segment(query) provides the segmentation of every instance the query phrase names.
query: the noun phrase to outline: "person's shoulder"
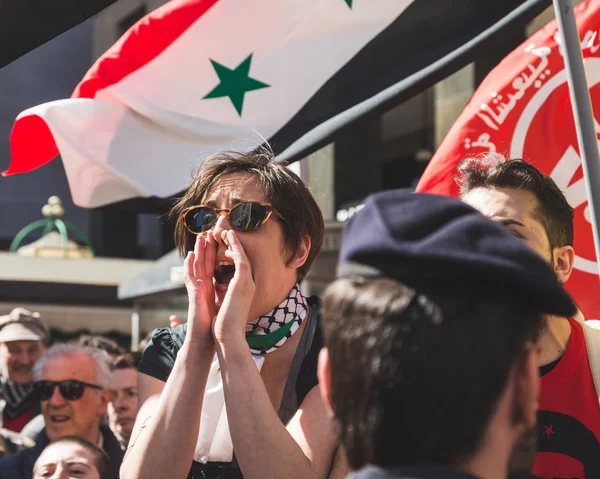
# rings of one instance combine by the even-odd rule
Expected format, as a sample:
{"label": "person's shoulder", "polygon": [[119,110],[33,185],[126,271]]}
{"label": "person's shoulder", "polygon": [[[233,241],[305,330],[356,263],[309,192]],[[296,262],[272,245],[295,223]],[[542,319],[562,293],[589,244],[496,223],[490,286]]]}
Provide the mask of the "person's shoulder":
{"label": "person's shoulder", "polygon": [[[0,459],[0,472],[3,472],[10,468],[15,467],[19,460],[24,455],[29,452],[30,449],[22,449],[14,453],[6,456],[5,456]],[[1,474],[0,477],[4,477]]]}
{"label": "person's shoulder", "polygon": [[23,449],[0,460],[0,477],[5,478],[3,477],[14,479],[26,479],[32,477],[33,466],[41,453],[41,448],[35,447]]}
{"label": "person's shoulder", "polygon": [[187,323],[183,323],[173,328],[167,328],[173,340],[178,346],[180,348],[184,341],[186,336],[187,330]]}
{"label": "person's shoulder", "polygon": [[12,454],[4,456],[0,458],[0,477],[13,477],[6,475],[8,471],[16,470],[16,466],[18,462],[17,456],[26,450],[22,450]]}
{"label": "person's shoulder", "polygon": [[600,330],[600,320],[588,320],[581,323],[583,324],[590,327],[592,329],[596,330]]}
{"label": "person's shoulder", "polygon": [[101,431],[103,438],[104,443],[103,448],[108,455],[111,461],[115,461],[119,463],[119,466],[123,458],[124,452],[118,439],[109,427],[105,426],[101,426]]}
{"label": "person's shoulder", "polygon": [[162,381],[166,381],[175,362],[176,357],[184,342],[187,330],[187,324],[185,323],[173,328],[159,328],[153,331],[152,336],[145,349],[140,360],[138,367],[139,372],[156,378]]}
{"label": "person's shoulder", "polygon": [[187,331],[187,323],[183,323],[174,328],[159,328],[154,330],[149,345],[151,344],[155,347],[167,350],[175,355],[184,343]]}

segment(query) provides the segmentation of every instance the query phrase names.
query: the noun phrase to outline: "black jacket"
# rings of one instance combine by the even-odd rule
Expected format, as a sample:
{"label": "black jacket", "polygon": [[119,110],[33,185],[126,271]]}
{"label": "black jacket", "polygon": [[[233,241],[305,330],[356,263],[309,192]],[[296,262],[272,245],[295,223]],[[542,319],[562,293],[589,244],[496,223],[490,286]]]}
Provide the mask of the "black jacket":
{"label": "black jacket", "polygon": [[[0,479],[32,479],[33,475],[33,468],[36,461],[49,442],[44,429],[36,438],[36,445],[0,460]],[[101,433],[103,437],[103,448],[110,458],[109,477],[118,479],[119,470],[123,457],[123,452],[117,439],[108,427],[101,426]]]}

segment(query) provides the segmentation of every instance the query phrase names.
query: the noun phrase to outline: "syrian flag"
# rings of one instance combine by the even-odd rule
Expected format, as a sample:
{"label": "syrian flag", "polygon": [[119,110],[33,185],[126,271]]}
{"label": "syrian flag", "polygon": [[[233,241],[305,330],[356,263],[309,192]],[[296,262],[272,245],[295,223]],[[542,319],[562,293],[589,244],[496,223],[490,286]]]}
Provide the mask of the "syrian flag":
{"label": "syrian flag", "polygon": [[[552,21],[504,59],[484,80],[454,125],[430,162],[417,187],[417,191],[458,196],[458,187],[454,180],[458,163],[466,157],[489,152],[497,152],[513,158],[523,158],[554,179],[575,211],[574,229],[576,254],[573,273],[566,285],[587,319],[600,319],[599,273],[596,261],[590,215],[563,58],[561,52],[556,22]],[[600,112],[600,1],[588,0],[575,9],[592,103],[596,112]],[[600,134],[600,113],[596,113],[596,129]]]}
{"label": "syrian flag", "polygon": [[110,0],[0,0],[0,68],[71,28],[81,23],[116,1]]}
{"label": "syrian flag", "polygon": [[257,137],[268,140],[282,161],[293,161],[329,142],[336,132],[365,115],[377,115],[431,85],[475,58],[485,47],[487,41],[518,21],[524,24],[550,4],[550,0],[452,0],[259,0],[249,5],[247,0],[173,0],[142,19],[96,62],[77,87],[71,99],[52,102],[28,109],[18,116],[11,135],[12,162],[4,175],[32,171],[61,154],[75,204],[89,208],[132,198],[169,197],[187,188],[191,170],[203,156],[221,149],[247,151],[258,147]]}

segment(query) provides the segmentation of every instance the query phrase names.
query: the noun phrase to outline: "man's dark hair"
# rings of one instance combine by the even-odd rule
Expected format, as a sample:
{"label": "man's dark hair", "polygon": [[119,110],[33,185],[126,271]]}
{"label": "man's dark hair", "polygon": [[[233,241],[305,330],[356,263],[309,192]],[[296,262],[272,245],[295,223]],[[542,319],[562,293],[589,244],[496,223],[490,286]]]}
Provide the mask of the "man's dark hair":
{"label": "man's dark hair", "polygon": [[498,154],[489,154],[478,157],[464,159],[459,165],[456,180],[459,185],[461,198],[473,190],[479,188],[510,188],[527,190],[537,198],[539,204],[535,212],[536,218],[543,226],[548,237],[551,249],[564,246],[573,246],[573,209],[552,178],[541,173],[537,168],[521,159],[506,159]]}
{"label": "man's dark hair", "polygon": [[[107,453],[97,445],[87,440],[77,436],[66,436],[54,440],[49,443],[46,448],[59,443],[74,443],[86,449],[93,454],[94,459],[94,463],[98,470],[100,479],[109,479],[109,471],[110,459]],[[34,466],[34,472],[37,465]]]}
{"label": "man's dark hair", "polygon": [[90,347],[103,350],[110,355],[120,355],[125,353],[125,350],[120,346],[115,341],[100,335],[89,335],[85,334],[80,336],[78,342],[79,344]]}
{"label": "man's dark hair", "polygon": [[479,445],[495,407],[506,385],[510,371],[529,343],[537,340],[543,323],[542,316],[531,309],[520,295],[499,285],[456,283],[449,280],[438,280],[412,287],[391,279],[356,276],[338,279],[327,288],[323,300],[323,327],[331,374],[331,401],[342,444],[353,470],[368,464],[390,467],[430,464],[455,466],[472,457]]}
{"label": "man's dark hair", "polygon": [[111,370],[113,371],[121,369],[128,369],[132,368],[137,370],[138,366],[141,356],[141,352],[128,352],[117,357],[112,361],[111,366]]}
{"label": "man's dark hair", "polygon": [[294,260],[302,238],[308,236],[312,242],[306,262],[298,270],[298,282],[306,276],[321,248],[324,235],[324,221],[319,207],[305,183],[283,164],[276,162],[274,156],[269,150],[261,149],[261,151],[249,153],[218,153],[204,160],[194,175],[193,181],[185,194],[174,207],[171,213],[177,220],[175,228],[175,242],[182,257],[194,248],[196,236],[190,233],[179,220],[182,212],[188,207],[201,204],[206,194],[215,183],[224,176],[235,173],[247,173],[257,178],[272,206],[279,211],[284,220],[280,221],[284,235],[285,245],[291,253],[288,263]]}

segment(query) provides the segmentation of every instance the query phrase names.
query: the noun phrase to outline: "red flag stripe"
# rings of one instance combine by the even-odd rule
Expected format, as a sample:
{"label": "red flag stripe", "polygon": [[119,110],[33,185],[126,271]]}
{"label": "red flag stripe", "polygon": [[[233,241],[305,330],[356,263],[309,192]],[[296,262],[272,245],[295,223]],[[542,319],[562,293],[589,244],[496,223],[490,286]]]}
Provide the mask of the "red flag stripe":
{"label": "red flag stripe", "polygon": [[[73,92],[72,98],[94,98],[98,91],[117,83],[150,62],[159,55],[205,13],[219,1],[217,0],[172,0],[140,20],[104,54],[93,65]],[[11,132],[11,162],[8,169],[2,172],[2,176],[29,172],[46,164],[56,157],[59,152],[50,129],[43,119],[36,115],[25,115],[16,120]]]}
{"label": "red flag stripe", "polygon": [[109,86],[117,83],[130,74],[147,64],[160,54],[205,13],[219,1],[217,0],[172,0],[143,18],[115,43],[90,69],[76,88],[72,96],[74,98],[94,98],[98,91]]}
{"label": "red flag stripe", "polygon": [[52,134],[45,121],[40,117],[36,115],[28,115],[17,120],[13,126],[10,137],[12,160],[8,169],[2,172],[2,176],[28,172],[38,168],[48,163],[59,154],[59,152]]}

